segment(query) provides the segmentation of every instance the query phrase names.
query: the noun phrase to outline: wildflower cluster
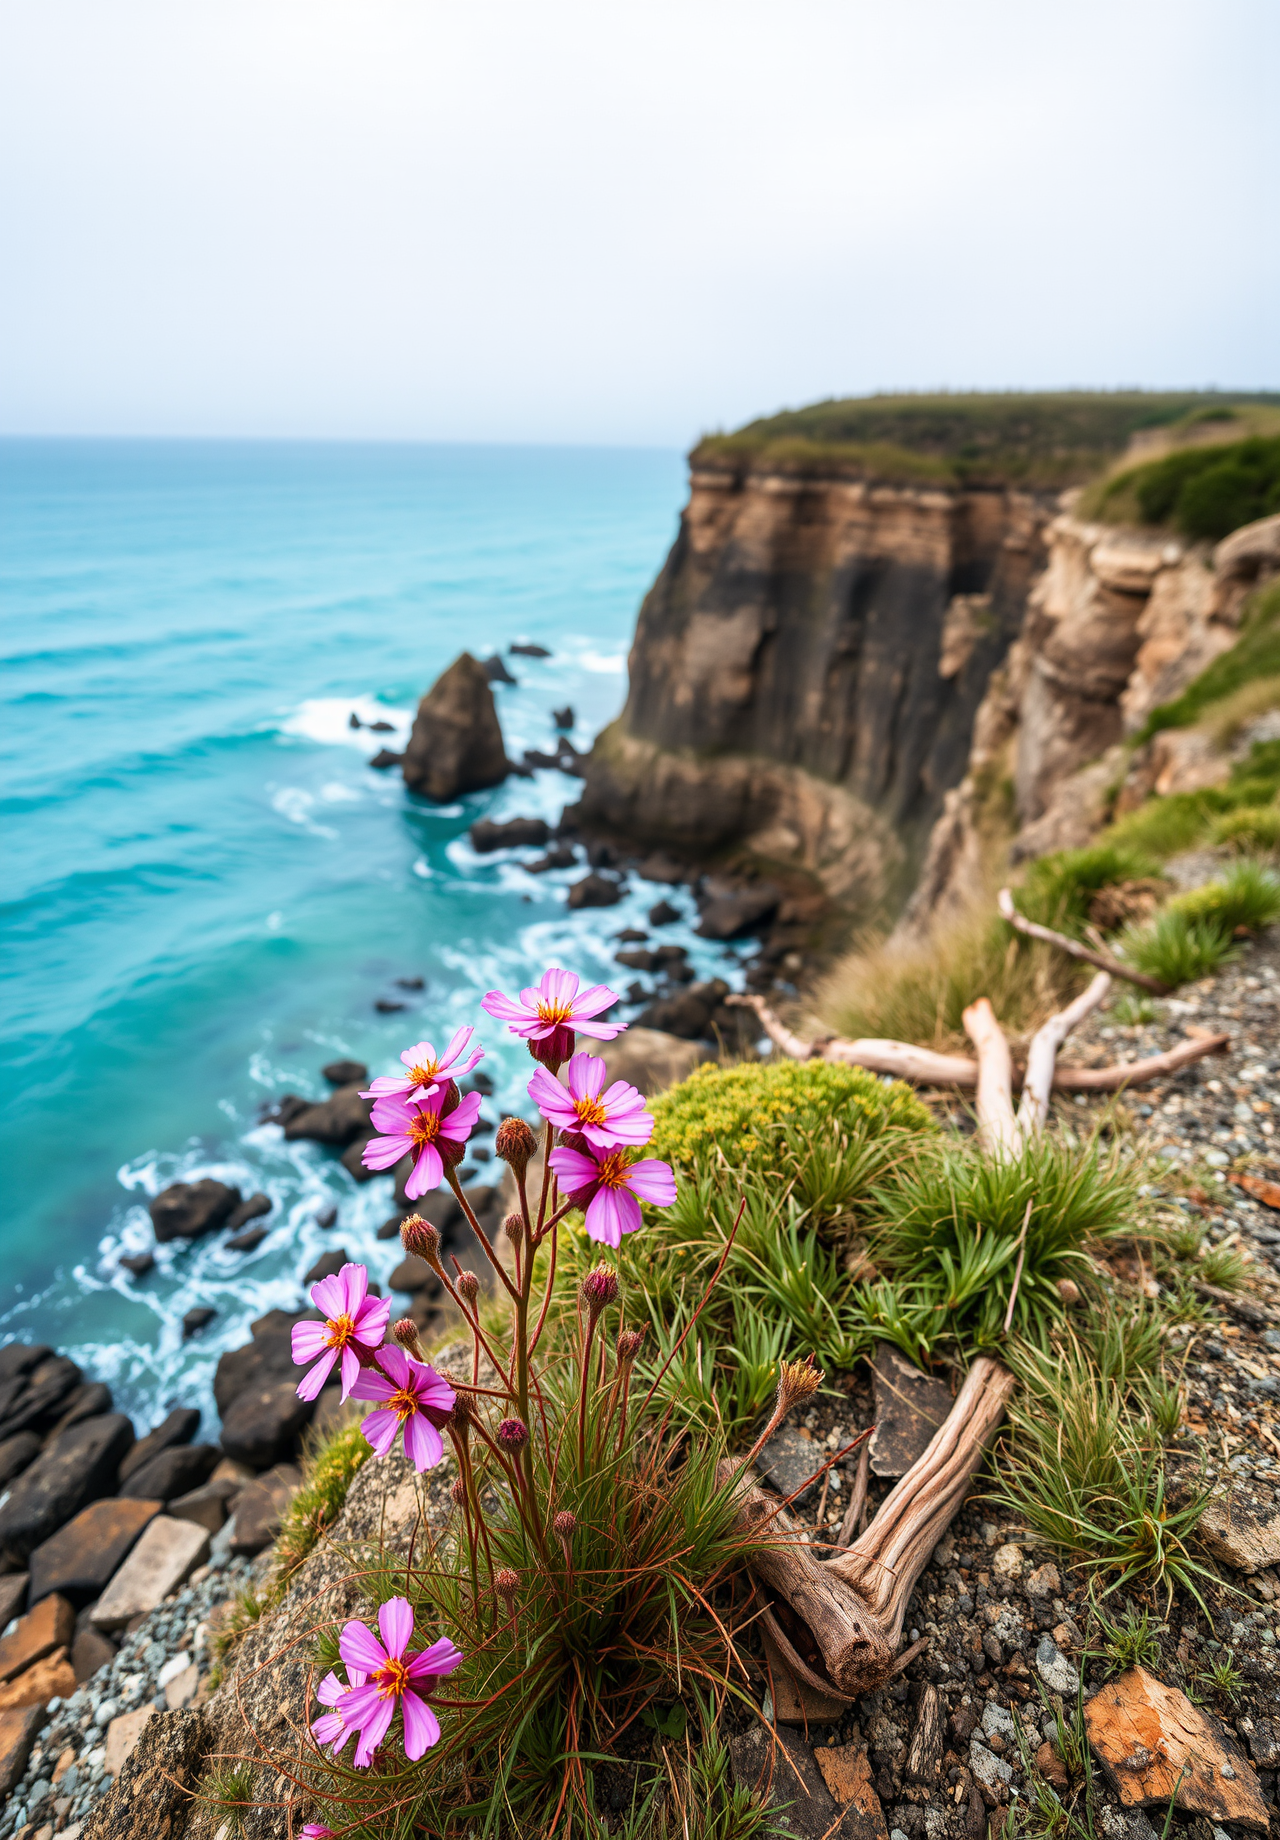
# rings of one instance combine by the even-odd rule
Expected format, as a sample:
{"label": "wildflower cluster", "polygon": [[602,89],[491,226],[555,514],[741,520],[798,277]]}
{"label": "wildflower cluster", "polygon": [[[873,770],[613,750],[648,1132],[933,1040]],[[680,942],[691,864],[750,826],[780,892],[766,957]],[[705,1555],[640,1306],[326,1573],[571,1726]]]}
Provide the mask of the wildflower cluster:
{"label": "wildflower cluster", "polygon": [[[477,1623],[515,1627],[520,1574],[495,1560],[481,1502],[480,1468],[501,1485],[531,1549],[547,1558],[558,1549],[570,1573],[575,1515],[535,1484],[532,1423],[548,1449],[546,1394],[530,1365],[551,1304],[557,1229],[572,1210],[581,1209],[588,1235],[610,1249],[642,1225],[641,1201],[669,1207],[677,1192],[671,1167],[658,1159],[635,1156],[653,1134],[653,1118],[635,1087],[609,1078],[603,1060],[575,1050],[575,1033],[610,1041],[625,1025],[600,1019],[618,1000],[604,985],[581,990],[574,974],[554,968],[516,1000],[492,990],[481,1005],[525,1041],[537,1065],[527,1089],[543,1120],[540,1193],[531,1199],[528,1178],[540,1145],[532,1128],[518,1117],[503,1120],[494,1145],[514,1176],[520,1207],[504,1223],[509,1263],[504,1263],[472,1209],[455,1173],[480,1108],[479,1093],[462,1094],[457,1084],[484,1056],[469,1027],[458,1031],[441,1056],[425,1041],[402,1053],[403,1074],[375,1079],[367,1091],[376,1132],[362,1153],[365,1166],[379,1171],[413,1157],[405,1192],[412,1200],[447,1182],[511,1304],[510,1345],[499,1348],[481,1322],[478,1279],[454,1261],[446,1270],[439,1230],[414,1214],[401,1225],[404,1248],[426,1260],[466,1319],[476,1344],[471,1388],[453,1385],[425,1361],[411,1321],[389,1328],[390,1304],[369,1296],[367,1270],[354,1264],[314,1285],[311,1297],[325,1318],[293,1329],[294,1360],[310,1366],[297,1391],[314,1399],[339,1362],[343,1396],[373,1403],[361,1427],[376,1457],[386,1456],[402,1431],[406,1454],[420,1473],[441,1462],[448,1436],[459,1466],[453,1497],[461,1513]],[[378,1634],[355,1618],[342,1631],[339,1652],[347,1677],[330,1670],[315,1691],[324,1711],[311,1726],[314,1740],[336,1758],[355,1735],[354,1765],[371,1765],[398,1717],[404,1756],[415,1763],[441,1736],[428,1696],[436,1682],[459,1667],[463,1654],[447,1636],[413,1651],[414,1610],[406,1597],[395,1597],[378,1611]],[[603,1263],[582,1284],[583,1332],[574,1413],[580,1466],[592,1451],[615,1456],[625,1437],[630,1379],[643,1336],[623,1328],[617,1339],[612,1377],[607,1379],[604,1348],[593,1361],[597,1325],[620,1295],[616,1272]],[[544,1294],[531,1329],[536,1255],[545,1247]],[[482,1355],[499,1375],[498,1388],[478,1385]]]}

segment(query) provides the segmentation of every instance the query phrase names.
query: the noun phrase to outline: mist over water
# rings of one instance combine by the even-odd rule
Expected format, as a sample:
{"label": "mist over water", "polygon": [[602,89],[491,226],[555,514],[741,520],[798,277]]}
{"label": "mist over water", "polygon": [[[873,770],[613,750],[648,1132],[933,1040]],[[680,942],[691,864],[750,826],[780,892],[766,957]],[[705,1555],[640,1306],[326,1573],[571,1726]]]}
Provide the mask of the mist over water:
{"label": "mist over water", "polygon": [[[464,646],[481,658],[520,639],[548,646],[550,659],[507,658],[518,685],[496,689],[508,752],[553,745],[552,708],[573,704],[580,748],[621,708],[634,613],[674,534],[685,482],[681,456],[665,451],[354,445],[0,442],[0,597],[3,603],[3,1071],[0,1341],[16,1334],[66,1348],[146,1427],[175,1399],[209,1407],[213,1363],[265,1309],[300,1305],[300,1276],[323,1250],[342,1245],[384,1281],[400,1253],[374,1234],[392,1206],[389,1176],[357,1187],[330,1151],[255,1123],[262,1104],[285,1089],[322,1097],[321,1063],[345,1055],[386,1071],[406,1044],[479,1022],[497,1092],[485,1111],[527,1109],[528,1054],[477,1009],[487,987],[519,988],[552,961],[620,988],[613,937],[664,894],[693,915],[688,893],[634,883],[621,906],[570,916],[563,890],[584,868],[529,877],[508,855],[476,857],[466,832],[478,815],[558,814],[580,784],[550,770],[446,807],[430,807],[366,763],[378,746],[402,747],[418,696]],[[153,1243],[146,1203],[166,1182],[210,1174],[273,1198],[269,1237],[249,1256],[219,1250],[223,1235],[157,1248],[157,1270],[136,1281],[116,1261]],[[700,974],[725,970],[723,953],[680,926],[663,935],[689,945]],[[218,1311],[208,1329],[184,1344],[180,1318],[198,1304]],[[391,734],[349,728],[351,710],[395,725]],[[378,1015],[378,997],[404,1001],[403,1014]],[[339,1221],[326,1231],[315,1216],[335,1204]]]}

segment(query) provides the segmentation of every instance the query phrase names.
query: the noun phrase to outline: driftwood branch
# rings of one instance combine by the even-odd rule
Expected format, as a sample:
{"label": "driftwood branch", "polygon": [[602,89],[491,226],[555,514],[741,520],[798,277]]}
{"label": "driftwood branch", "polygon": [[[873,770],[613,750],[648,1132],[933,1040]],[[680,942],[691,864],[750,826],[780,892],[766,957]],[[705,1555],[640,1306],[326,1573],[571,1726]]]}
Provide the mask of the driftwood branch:
{"label": "driftwood branch", "polygon": [[[978,1076],[977,1061],[966,1056],[945,1054],[884,1038],[820,1038],[809,1044],[785,1029],[763,999],[754,993],[728,996],[726,1002],[754,1009],[769,1037],[792,1058],[802,1060],[817,1058],[858,1066],[925,1085],[975,1087]],[[1223,1034],[1181,1042],[1167,1052],[1135,1062],[1120,1063],[1104,1068],[1054,1067],[1053,1090],[1108,1092],[1147,1082],[1173,1073],[1204,1056],[1227,1050],[1230,1036]],[[1023,1083],[1023,1070],[1015,1062],[1012,1077],[1015,1088]]]}
{"label": "driftwood branch", "polygon": [[[1007,1368],[987,1356],[976,1360],[949,1414],[922,1455],[894,1487],[864,1533],[848,1548],[825,1560],[800,1540],[794,1524],[765,1492],[744,1479],[738,1525],[749,1535],[773,1531],[750,1564],[762,1605],[762,1621],[795,1679],[814,1691],[848,1702],[884,1683],[900,1666],[897,1653],[910,1594],[933,1550],[962,1503],[1016,1382]],[[725,1480],[735,1473],[733,1465],[723,1465]]]}
{"label": "driftwood branch", "polygon": [[1073,1003],[1049,1018],[1036,1033],[1030,1043],[1017,1124],[1024,1137],[1042,1127],[1047,1118],[1058,1050],[1070,1032],[1102,1002],[1110,989],[1112,980],[1109,973],[1100,972],[1085,991]]}
{"label": "driftwood branch", "polygon": [[1158,996],[1167,996],[1170,988],[1158,979],[1132,969],[1110,954],[1086,947],[1067,936],[1030,920],[1019,913],[1014,904],[1011,891],[1005,887],[998,895],[998,909],[1008,923],[1024,935],[1054,946],[1075,959],[1091,964],[1113,976],[1125,980]]}
{"label": "driftwood branch", "polygon": [[1012,1104],[1012,1059],[1007,1039],[996,1018],[988,999],[983,997],[964,1010],[962,1018],[965,1030],[974,1044],[977,1056],[976,1107],[980,1145],[994,1155],[1017,1154],[1022,1138]]}

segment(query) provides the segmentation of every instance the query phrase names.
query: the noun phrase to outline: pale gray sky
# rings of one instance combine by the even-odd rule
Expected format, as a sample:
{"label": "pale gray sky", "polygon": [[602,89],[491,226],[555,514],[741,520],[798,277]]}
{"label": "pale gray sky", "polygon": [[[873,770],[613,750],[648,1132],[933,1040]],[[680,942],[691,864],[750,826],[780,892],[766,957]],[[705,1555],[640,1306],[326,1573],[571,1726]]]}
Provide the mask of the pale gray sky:
{"label": "pale gray sky", "polygon": [[1280,143],[1275,110],[1280,14],[1269,0],[742,0],[0,0],[0,427],[13,432],[301,435],[678,443],[784,405],[882,387],[1280,383]]}

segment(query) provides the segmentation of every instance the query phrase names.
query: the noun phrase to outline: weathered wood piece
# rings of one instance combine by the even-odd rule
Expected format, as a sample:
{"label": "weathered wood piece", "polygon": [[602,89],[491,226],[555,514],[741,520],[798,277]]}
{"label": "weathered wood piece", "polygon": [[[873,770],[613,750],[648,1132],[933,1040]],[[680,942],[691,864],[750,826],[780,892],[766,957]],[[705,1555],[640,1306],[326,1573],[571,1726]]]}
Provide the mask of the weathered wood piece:
{"label": "weathered wood piece", "polygon": [[1135,970],[1110,954],[1088,947],[1069,937],[1030,920],[1018,912],[1009,889],[1000,890],[997,902],[1002,917],[1018,931],[1027,936],[1052,945],[1079,961],[1087,963],[1159,996],[1167,996],[1170,988],[1158,979]]}

